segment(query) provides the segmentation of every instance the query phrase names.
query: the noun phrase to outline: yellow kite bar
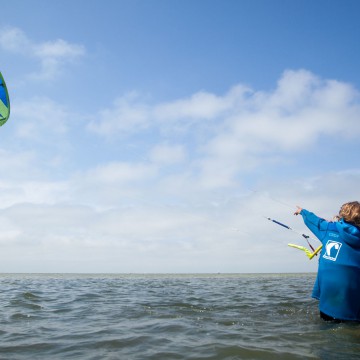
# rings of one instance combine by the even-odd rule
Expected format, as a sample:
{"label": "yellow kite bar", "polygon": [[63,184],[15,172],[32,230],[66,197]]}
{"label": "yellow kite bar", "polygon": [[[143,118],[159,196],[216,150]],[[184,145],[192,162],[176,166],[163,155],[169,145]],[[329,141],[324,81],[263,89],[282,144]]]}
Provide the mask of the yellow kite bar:
{"label": "yellow kite bar", "polygon": [[321,245],[317,248],[316,248],[314,252],[312,252],[308,249],[303,246],[301,246],[294,244],[289,243],[288,246],[301,250],[305,252],[307,256],[310,260],[320,252],[322,248],[322,245]]}

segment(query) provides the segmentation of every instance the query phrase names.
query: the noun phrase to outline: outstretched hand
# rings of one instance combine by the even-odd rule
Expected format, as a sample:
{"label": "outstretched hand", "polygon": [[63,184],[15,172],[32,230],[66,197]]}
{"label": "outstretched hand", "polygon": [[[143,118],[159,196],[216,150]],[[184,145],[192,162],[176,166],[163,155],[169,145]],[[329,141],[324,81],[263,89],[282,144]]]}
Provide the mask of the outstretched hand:
{"label": "outstretched hand", "polygon": [[300,214],[302,210],[303,209],[299,206],[297,206],[297,208],[295,212],[294,211],[294,215],[296,215],[296,216]]}

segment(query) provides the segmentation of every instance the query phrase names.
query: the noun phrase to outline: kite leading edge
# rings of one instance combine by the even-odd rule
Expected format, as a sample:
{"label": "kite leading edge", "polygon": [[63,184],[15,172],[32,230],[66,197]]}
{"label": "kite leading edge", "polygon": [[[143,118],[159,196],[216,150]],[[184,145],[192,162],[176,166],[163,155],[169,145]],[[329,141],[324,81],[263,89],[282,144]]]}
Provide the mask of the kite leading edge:
{"label": "kite leading edge", "polygon": [[0,126],[4,125],[8,119],[10,115],[10,102],[6,84],[2,75],[0,71]]}

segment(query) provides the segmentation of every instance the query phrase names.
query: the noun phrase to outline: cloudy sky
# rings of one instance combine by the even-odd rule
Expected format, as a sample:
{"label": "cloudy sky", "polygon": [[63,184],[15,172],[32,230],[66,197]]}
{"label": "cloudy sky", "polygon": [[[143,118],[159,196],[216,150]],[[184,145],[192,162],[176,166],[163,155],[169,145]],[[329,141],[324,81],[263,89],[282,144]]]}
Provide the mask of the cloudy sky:
{"label": "cloudy sky", "polygon": [[0,130],[0,272],[182,272],[304,272],[316,270],[317,260],[309,261],[303,252],[288,247],[287,242],[306,245],[301,236],[266,220],[264,216],[286,223],[297,231],[308,233],[300,218],[292,215],[298,204],[326,218],[331,218],[345,201],[360,200],[360,73],[359,22],[360,2],[356,0],[149,0],[61,0],[0,0],[2,19],[0,29],[0,68],[10,91],[11,118]]}

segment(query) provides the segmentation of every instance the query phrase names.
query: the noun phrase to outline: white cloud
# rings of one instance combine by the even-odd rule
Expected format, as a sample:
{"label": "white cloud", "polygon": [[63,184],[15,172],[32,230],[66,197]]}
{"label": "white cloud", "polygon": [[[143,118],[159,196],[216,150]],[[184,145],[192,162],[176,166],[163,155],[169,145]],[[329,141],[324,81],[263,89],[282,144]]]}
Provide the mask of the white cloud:
{"label": "white cloud", "polygon": [[1,193],[0,198],[0,209],[4,209],[20,203],[39,204],[53,204],[65,201],[69,201],[68,195],[69,193],[66,182],[44,181],[36,181],[27,179],[22,172],[22,177],[24,180],[19,179],[11,181],[0,181],[0,188]]}
{"label": "white cloud", "polygon": [[[268,145],[285,150],[297,149],[305,145],[311,144],[320,136],[324,134],[344,133],[348,131],[344,126],[344,115],[352,112],[359,113],[359,93],[349,85],[333,81],[320,81],[317,77],[306,71],[292,72],[294,71],[286,71],[280,81],[278,88],[269,93],[263,93],[254,98],[256,107],[254,111],[238,115],[232,125],[237,134],[243,138],[249,137],[258,141],[263,141]],[[346,116],[345,122],[352,125],[356,125],[354,115],[350,117]],[[354,131],[359,132],[359,126],[356,126]]]}
{"label": "white cloud", "polygon": [[54,136],[62,136],[68,131],[68,122],[72,115],[62,106],[50,99],[46,98],[33,98],[24,102],[18,103],[13,108],[13,117],[16,118],[16,135],[21,138],[24,139],[43,142],[52,141]]}
{"label": "white cloud", "polygon": [[84,55],[84,47],[80,45],[70,44],[62,39],[58,39],[58,40],[41,43],[34,46],[34,54],[40,58],[45,59],[53,58],[57,59],[68,58],[75,58]]}
{"label": "white cloud", "polygon": [[[349,85],[333,81],[321,81],[314,75],[306,71],[286,71],[280,81],[278,88],[268,93],[256,93],[248,98],[241,109],[237,109],[229,116],[222,119],[222,126],[217,128],[217,133],[213,133],[205,146],[203,165],[204,178],[208,178],[209,168],[213,164],[226,164],[229,171],[228,183],[233,179],[233,175],[244,170],[252,169],[256,166],[260,166],[264,161],[268,162],[271,158],[279,160],[279,153],[284,160],[292,153],[299,152],[308,152],[321,136],[350,136],[355,137],[360,134],[360,124],[357,120],[360,116],[360,99],[358,91]],[[218,185],[224,183],[223,178]]]}
{"label": "white cloud", "polygon": [[[103,135],[114,135],[125,131],[129,134],[151,128],[160,130],[164,127],[169,131],[183,127],[188,133],[193,131],[192,126],[212,132],[213,138],[211,142],[218,137],[232,136],[235,141],[240,143],[245,142],[246,146],[241,147],[249,152],[257,151],[262,147],[262,152],[274,149],[291,150],[296,150],[305,145],[312,144],[320,135],[337,133],[350,135],[349,126],[344,126],[344,122],[356,128],[351,130],[352,135],[359,134],[360,128],[357,121],[360,111],[359,92],[350,85],[332,80],[323,80],[308,71],[285,71],[274,90],[268,92],[254,91],[240,85],[233,88],[223,96],[203,92],[197,93],[187,99],[181,99],[171,102],[152,105],[144,103],[138,95],[127,95],[117,100],[113,109],[107,109],[100,112],[99,117],[91,123],[90,130]],[[207,121],[201,120],[213,119],[212,127]]]}
{"label": "white cloud", "polygon": [[9,28],[3,28],[0,34],[0,45],[4,50],[16,53],[24,54],[24,55],[32,49],[32,44],[25,34],[22,30],[18,28],[11,27]]}
{"label": "white cloud", "polygon": [[[150,159],[160,165],[180,160],[187,154],[187,170],[179,176],[183,181],[182,188],[197,187],[209,189],[236,187],[239,178],[268,164],[288,164],[300,153],[306,153],[315,147],[319,139],[344,138],[355,137],[360,134],[360,98],[358,90],[349,84],[338,81],[322,79],[306,70],[292,71],[288,70],[283,73],[275,88],[269,91],[254,91],[242,85],[235,86],[222,96],[204,92],[197,93],[187,98],[175,100],[168,103],[150,104],[134,93],[117,100],[114,108],[102,111],[90,125],[90,130],[101,135],[131,139],[131,135],[149,132],[154,143],[150,152]],[[164,148],[164,138],[166,143],[179,143],[182,147]],[[184,181],[192,182],[190,186],[186,186]],[[174,180],[175,184],[180,185],[179,180]]]}
{"label": "white cloud", "polygon": [[[271,188],[271,195],[261,191],[253,193],[248,191],[236,197],[226,198],[220,196],[217,202],[207,203],[215,197],[209,195],[196,206],[196,198],[192,203],[168,205],[159,202],[123,206],[119,203],[111,209],[97,210],[92,206],[75,205],[79,197],[68,197],[68,206],[55,201],[54,205],[35,203],[19,204],[0,211],[0,236],[3,248],[0,262],[12,268],[5,255],[15,247],[21,247],[20,258],[24,260],[17,271],[34,271],[34,264],[45,256],[46,271],[132,271],[136,272],[171,271],[189,272],[188,271],[305,271],[315,270],[316,262],[310,262],[302,253],[287,247],[288,242],[306,245],[301,237],[264,219],[263,215],[272,217],[289,225],[294,229],[307,233],[300,218],[292,216],[293,208],[285,204],[295,204],[301,199],[300,205],[317,212],[321,216],[330,217],[336,213],[343,202],[349,201],[347,189],[355,189],[360,180],[359,170],[321,175],[316,178],[299,180],[289,183],[267,183],[267,189]],[[104,183],[98,182],[94,183],[93,192],[110,185],[105,178]],[[31,249],[31,258],[25,257],[25,249]],[[38,189],[33,188],[35,193],[44,190],[40,183]],[[71,193],[71,186],[61,188]],[[53,187],[53,194],[60,190]]]}
{"label": "white cloud", "polygon": [[150,126],[149,121],[149,110],[147,105],[143,104],[138,101],[138,96],[135,92],[124,95],[124,97],[115,100],[113,108],[100,111],[99,115],[93,121],[89,123],[88,128],[89,130],[101,135],[110,136],[118,134],[123,134],[127,135],[147,129]]}
{"label": "white cloud", "polygon": [[196,93],[189,98],[176,100],[168,103],[163,103],[152,105],[145,103],[139,94],[135,92],[128,93],[114,102],[113,108],[100,111],[98,115],[89,125],[89,130],[104,136],[116,136],[116,134],[127,135],[146,130],[150,128],[157,128],[161,131],[183,131],[184,128],[188,130],[191,125],[201,126],[206,126],[209,120],[214,120],[221,116],[234,112],[234,110],[241,106],[250,90],[240,85],[233,88],[222,97],[206,92],[200,92]]}
{"label": "white cloud", "polygon": [[83,45],[76,44],[72,44],[62,39],[58,39],[53,41],[41,42],[36,42],[29,38],[21,29],[14,27],[8,27],[1,30],[0,39],[0,47],[7,51],[19,54],[25,57],[33,58],[39,61],[41,68],[40,72],[33,73],[31,77],[42,80],[48,80],[54,78],[65,63],[70,62],[84,55],[85,53],[85,49]]}
{"label": "white cloud", "polygon": [[[355,146],[360,130],[359,93],[353,86],[332,80],[324,80],[307,71],[286,71],[272,91],[252,91],[242,86],[234,87],[222,96],[204,92],[166,103],[151,104],[135,93],[130,93],[119,99],[108,109],[100,111],[88,127],[92,132],[73,132],[73,116],[68,109],[46,98],[35,98],[25,103],[18,103],[12,114],[18,118],[14,126],[16,146],[7,141],[0,150],[0,226],[0,237],[4,251],[0,255],[1,269],[16,270],[8,259],[16,253],[22,254],[16,271],[164,271],[307,271],[316,269],[316,261],[310,262],[302,253],[287,247],[288,242],[302,243],[302,238],[265,220],[262,215],[272,217],[306,233],[300,218],[291,216],[296,204],[301,205],[325,217],[332,217],[342,203],[359,198],[356,191],[360,178],[355,153],[347,153],[343,146]],[[69,171],[62,170],[61,179],[40,161],[43,149],[49,150],[52,159],[64,155],[61,149],[72,141],[67,160],[73,164]],[[317,158],[330,163],[326,170],[312,163],[312,157],[323,151],[318,139],[341,145],[332,160],[326,154]],[[294,176],[283,176],[284,163],[304,166]],[[354,156],[353,169],[343,162],[346,156]],[[123,150],[132,147],[137,150],[135,156]],[[101,137],[113,136],[111,142],[103,142]],[[254,186],[258,192],[248,191]]]}
{"label": "white cloud", "polygon": [[69,196],[74,203],[85,204],[97,209],[104,209],[141,203],[149,199],[154,183],[158,178],[158,168],[152,164],[123,162],[109,162],[94,167],[87,170],[77,172],[69,178]]}
{"label": "white cloud", "polygon": [[95,183],[101,183],[105,184],[112,183],[126,183],[131,182],[131,183],[139,181],[141,182],[146,181],[149,177],[153,177],[156,171],[152,166],[140,164],[136,164],[120,162],[111,163],[99,166],[96,168],[87,172],[86,177]]}
{"label": "white cloud", "polygon": [[182,119],[186,121],[196,120],[197,121],[204,119],[213,119],[221,115],[224,115],[228,111],[232,112],[244,102],[246,97],[251,91],[250,89],[240,85],[232,88],[228,93],[223,96],[220,96],[202,91],[194,94],[190,98],[177,100],[166,104],[160,104],[155,106],[153,112],[153,117],[158,120],[167,121]]}
{"label": "white cloud", "polygon": [[186,151],[183,145],[171,145],[164,143],[166,144],[158,144],[151,150],[150,155],[150,160],[155,163],[160,164],[167,165],[171,165],[183,162],[186,158]]}
{"label": "white cloud", "polygon": [[40,175],[35,170],[36,159],[36,155],[34,151],[20,151],[16,152],[0,148],[0,155],[1,159],[0,164],[1,182],[8,180],[12,180],[23,179],[25,173],[29,177],[36,176]]}

